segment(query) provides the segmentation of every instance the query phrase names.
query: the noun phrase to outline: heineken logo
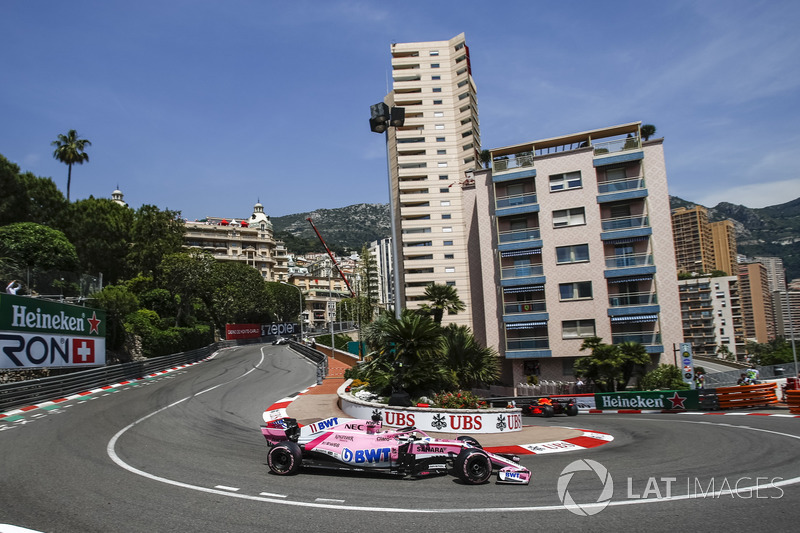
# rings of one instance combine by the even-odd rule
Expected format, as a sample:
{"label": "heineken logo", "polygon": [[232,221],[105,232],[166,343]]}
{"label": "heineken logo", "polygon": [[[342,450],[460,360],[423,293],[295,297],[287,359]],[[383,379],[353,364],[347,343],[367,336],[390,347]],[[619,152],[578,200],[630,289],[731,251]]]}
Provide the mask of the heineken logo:
{"label": "heineken logo", "polygon": [[[52,314],[44,312],[39,308],[30,311],[27,306],[12,305],[12,320],[11,327],[17,329],[55,330],[60,331],[83,333],[97,333],[100,320],[97,319],[96,312],[92,312],[92,317],[88,319],[85,318],[85,314],[81,316],[71,316],[67,314],[62,310],[60,313]],[[87,324],[90,330],[87,332]]]}
{"label": "heineken logo", "polygon": [[646,391],[648,392],[626,393],[610,393],[597,395],[597,404],[600,409],[618,408],[639,409],[661,409],[680,410],[687,409],[686,402],[692,399],[692,403],[694,403],[692,391]]}

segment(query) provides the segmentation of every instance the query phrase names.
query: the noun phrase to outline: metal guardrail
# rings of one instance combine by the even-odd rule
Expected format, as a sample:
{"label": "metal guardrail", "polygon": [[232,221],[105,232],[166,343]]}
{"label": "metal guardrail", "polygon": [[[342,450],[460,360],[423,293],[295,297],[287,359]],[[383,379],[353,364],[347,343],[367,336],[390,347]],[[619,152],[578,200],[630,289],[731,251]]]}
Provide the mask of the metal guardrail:
{"label": "metal guardrail", "polygon": [[301,355],[316,363],[317,367],[317,384],[320,385],[325,377],[327,377],[329,371],[328,364],[328,357],[323,353],[310,346],[300,342],[290,340],[289,344],[292,349]]}
{"label": "metal guardrail", "polygon": [[[195,350],[137,361],[89,369],[58,376],[54,376],[4,384],[0,385],[0,411],[22,406],[31,405],[44,401],[63,397],[122,381],[139,379],[150,374],[183,365],[198,362],[208,357],[221,348],[250,344],[261,344],[268,342],[265,338],[253,339],[222,341]],[[313,354],[300,353],[320,365],[320,357],[324,362],[324,370],[327,375],[327,360],[324,355],[308,348],[320,356],[314,358]]]}

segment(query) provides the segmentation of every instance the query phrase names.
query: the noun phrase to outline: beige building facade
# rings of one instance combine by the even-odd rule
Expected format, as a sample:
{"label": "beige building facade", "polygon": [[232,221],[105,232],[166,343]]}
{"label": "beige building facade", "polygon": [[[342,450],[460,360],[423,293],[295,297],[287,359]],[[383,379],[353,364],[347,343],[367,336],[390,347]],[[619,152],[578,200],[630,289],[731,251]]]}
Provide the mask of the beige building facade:
{"label": "beige building facade", "polygon": [[476,170],[462,187],[469,240],[473,330],[488,345],[496,348],[505,361],[504,381],[518,383],[533,373],[545,379],[573,379],[574,359],[588,354],[579,350],[586,337],[598,336],[608,345],[631,341],[642,343],[655,362],[673,362],[673,347],[683,341],[676,267],[662,139],[641,142],[638,122],[520,144],[491,150],[492,170]]}
{"label": "beige building facade", "polygon": [[185,222],[184,248],[206,251],[218,260],[243,262],[258,270],[266,281],[278,282],[287,280],[289,267],[286,247],[283,242],[275,239],[271,222],[264,212],[263,206],[260,202],[255,204],[253,214],[245,218],[231,218],[209,217],[202,221]]}
{"label": "beige building facade", "polygon": [[405,125],[388,129],[387,145],[391,186],[391,201],[398,238],[399,287],[394,288],[396,298],[403,308],[416,309],[423,303],[425,287],[431,283],[455,286],[468,311],[454,315],[445,315],[444,321],[471,326],[471,310],[474,306],[469,281],[468,257],[470,252],[465,234],[460,184],[466,172],[479,167],[480,135],[476,89],[471,70],[469,51],[463,33],[449,40],[391,44],[392,90],[385,100],[387,105],[405,108]]}

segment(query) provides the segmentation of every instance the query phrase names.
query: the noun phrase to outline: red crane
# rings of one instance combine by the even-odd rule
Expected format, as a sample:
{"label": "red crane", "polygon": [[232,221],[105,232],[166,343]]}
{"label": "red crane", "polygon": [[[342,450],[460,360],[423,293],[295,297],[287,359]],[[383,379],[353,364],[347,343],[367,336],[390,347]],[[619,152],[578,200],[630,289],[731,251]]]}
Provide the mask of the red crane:
{"label": "red crane", "polygon": [[323,238],[314,224],[310,217],[306,219],[311,225],[320,241],[327,252],[332,261],[332,262],[351,294],[351,297],[355,298],[356,295],[347,279],[336,260],[334,255],[325,242]]}

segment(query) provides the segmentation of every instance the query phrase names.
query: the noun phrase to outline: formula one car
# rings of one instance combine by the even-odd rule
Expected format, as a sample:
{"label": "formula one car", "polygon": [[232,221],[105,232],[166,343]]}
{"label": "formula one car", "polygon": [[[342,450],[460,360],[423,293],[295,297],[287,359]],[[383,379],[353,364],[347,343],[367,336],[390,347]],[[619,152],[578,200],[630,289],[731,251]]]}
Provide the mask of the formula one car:
{"label": "formula one car", "polygon": [[547,417],[551,417],[557,414],[564,414],[568,416],[576,416],[578,413],[578,407],[574,398],[552,398],[545,397],[532,400],[529,404],[521,406],[523,415]]}
{"label": "formula one car", "polygon": [[527,485],[531,478],[531,472],[519,464],[519,458],[515,456],[491,453],[484,450],[476,440],[465,435],[455,440],[434,439],[413,427],[384,430],[379,416],[371,420],[329,418],[300,428],[294,418],[277,418],[260,427],[269,447],[267,463],[272,473],[279,475],[293,475],[303,467],[316,467],[342,470],[384,472],[401,476],[421,477],[447,474],[449,470],[464,483],[474,485],[486,482],[496,467],[498,483],[521,484]]}

